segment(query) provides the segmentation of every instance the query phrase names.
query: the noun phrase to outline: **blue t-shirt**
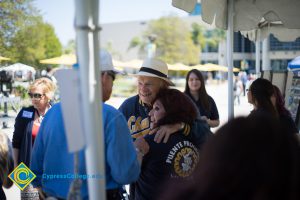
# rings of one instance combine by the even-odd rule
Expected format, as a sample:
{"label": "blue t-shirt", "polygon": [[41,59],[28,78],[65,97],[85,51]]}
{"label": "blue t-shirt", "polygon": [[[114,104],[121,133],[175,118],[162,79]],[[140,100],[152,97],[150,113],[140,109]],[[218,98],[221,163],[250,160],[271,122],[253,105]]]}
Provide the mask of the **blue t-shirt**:
{"label": "blue t-shirt", "polygon": [[[73,180],[72,178],[64,178],[63,176],[70,174],[74,174],[74,154],[68,152],[67,137],[66,139],[65,130],[63,122],[63,118],[60,104],[56,104],[48,111],[39,130],[32,152],[31,169],[36,175],[36,177],[32,183],[35,187],[39,186],[49,195],[60,198],[66,199],[67,197],[70,186]],[[102,104],[103,108],[103,120],[105,145],[106,189],[116,189],[121,187],[134,181],[138,178],[140,171],[140,166],[138,162],[136,153],[124,116],[114,108],[106,104]],[[79,174],[86,175],[85,157],[84,150],[79,152]],[[81,197],[88,200],[87,180],[83,178],[83,184],[81,188]],[[62,175],[62,177],[48,177],[45,175]]]}

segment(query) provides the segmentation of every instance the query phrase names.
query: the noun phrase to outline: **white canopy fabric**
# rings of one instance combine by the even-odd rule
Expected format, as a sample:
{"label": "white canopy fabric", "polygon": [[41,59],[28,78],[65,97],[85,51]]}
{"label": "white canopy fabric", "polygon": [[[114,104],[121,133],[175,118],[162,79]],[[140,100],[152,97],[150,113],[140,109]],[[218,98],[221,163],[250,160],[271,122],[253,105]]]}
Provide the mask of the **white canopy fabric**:
{"label": "white canopy fabric", "polygon": [[268,37],[270,33],[271,34],[272,34],[280,41],[284,42],[288,42],[295,41],[299,36],[300,38],[300,29],[289,29],[285,28],[282,24],[278,25],[273,25],[261,27],[260,29],[257,29],[249,31],[241,31],[241,34],[249,39],[249,40],[254,41],[262,41]]}
{"label": "white canopy fabric", "polygon": [[[300,4],[300,0],[201,0],[202,8],[202,20],[210,24],[215,24],[217,28],[227,29],[227,65],[229,66],[228,73],[228,115],[230,119],[234,116],[233,107],[233,78],[232,74],[233,70],[233,58],[232,54],[233,40],[233,31],[247,31],[256,30],[266,25],[270,26],[270,24],[278,24],[287,29],[300,29],[300,14],[299,10]],[[188,12],[191,12],[191,7],[195,6],[195,0],[172,0],[172,5]]]}
{"label": "white canopy fabric", "polygon": [[15,72],[16,71],[20,71],[25,72],[32,71],[30,72],[35,73],[36,71],[33,67],[20,63],[15,63],[15,64],[5,67],[0,68],[0,70],[11,71]]}
{"label": "white canopy fabric", "polygon": [[291,71],[296,71],[300,70],[300,56],[297,57],[290,62],[288,64],[288,69]]}
{"label": "white canopy fabric", "polygon": [[[259,28],[263,25],[267,24],[274,23],[280,24],[286,28],[291,29],[300,29],[300,20],[299,22],[300,14],[299,10],[300,4],[300,0],[234,0],[234,10],[233,31],[245,31],[254,30]],[[201,0],[202,8],[202,20],[210,24],[215,23],[216,27],[223,29],[228,29],[228,21],[227,17],[228,7],[228,0]],[[173,6],[191,13],[196,3],[196,0],[172,0],[172,4]]]}

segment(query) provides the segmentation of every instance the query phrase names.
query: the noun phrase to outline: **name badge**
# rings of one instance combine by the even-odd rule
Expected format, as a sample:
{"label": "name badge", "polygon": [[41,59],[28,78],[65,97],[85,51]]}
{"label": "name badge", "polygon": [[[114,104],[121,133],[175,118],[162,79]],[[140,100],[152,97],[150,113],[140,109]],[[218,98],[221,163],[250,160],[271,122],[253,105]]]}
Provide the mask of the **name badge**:
{"label": "name badge", "polygon": [[33,112],[25,111],[23,111],[22,116],[22,117],[27,118],[32,118],[33,114]]}

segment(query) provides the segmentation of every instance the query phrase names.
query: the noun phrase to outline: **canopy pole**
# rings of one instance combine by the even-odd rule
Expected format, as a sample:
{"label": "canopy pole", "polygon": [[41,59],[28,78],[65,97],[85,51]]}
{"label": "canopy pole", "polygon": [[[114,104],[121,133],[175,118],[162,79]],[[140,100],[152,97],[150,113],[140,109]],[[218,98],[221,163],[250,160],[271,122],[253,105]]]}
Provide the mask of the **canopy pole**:
{"label": "canopy pole", "polygon": [[256,31],[257,35],[256,33],[255,49],[256,50],[255,54],[256,60],[255,64],[256,68],[256,74],[257,76],[260,72],[260,58],[261,52],[260,54],[261,49],[260,42],[260,30],[258,30]]}
{"label": "canopy pole", "polygon": [[232,119],[234,116],[234,108],[233,89],[233,27],[234,7],[234,1],[232,0],[228,0],[228,4],[227,23],[227,55],[228,75],[228,120]]}
{"label": "canopy pole", "polygon": [[262,53],[262,67],[263,71],[271,70],[271,66],[269,56],[269,36],[268,36],[263,40]]}
{"label": "canopy pole", "polygon": [[102,98],[102,93],[100,85],[101,81],[99,66],[99,33],[100,29],[98,23],[99,0],[75,0],[76,19],[75,21],[76,37],[80,79],[80,89],[82,114],[81,118],[83,121],[84,126],[83,126],[87,144],[85,150],[86,166],[88,178],[88,185],[89,199],[94,200],[106,200],[105,179],[105,174],[104,139],[102,117],[102,106],[101,102]]}

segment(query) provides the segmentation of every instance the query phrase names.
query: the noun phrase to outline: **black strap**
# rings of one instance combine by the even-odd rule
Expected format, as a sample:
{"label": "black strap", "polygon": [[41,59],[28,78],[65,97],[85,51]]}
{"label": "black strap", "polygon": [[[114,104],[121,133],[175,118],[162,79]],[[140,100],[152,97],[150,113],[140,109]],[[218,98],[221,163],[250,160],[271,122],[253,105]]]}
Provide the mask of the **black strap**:
{"label": "black strap", "polygon": [[149,68],[143,67],[141,67],[139,71],[142,72],[146,72],[154,74],[161,77],[167,78],[167,75],[157,70]]}

